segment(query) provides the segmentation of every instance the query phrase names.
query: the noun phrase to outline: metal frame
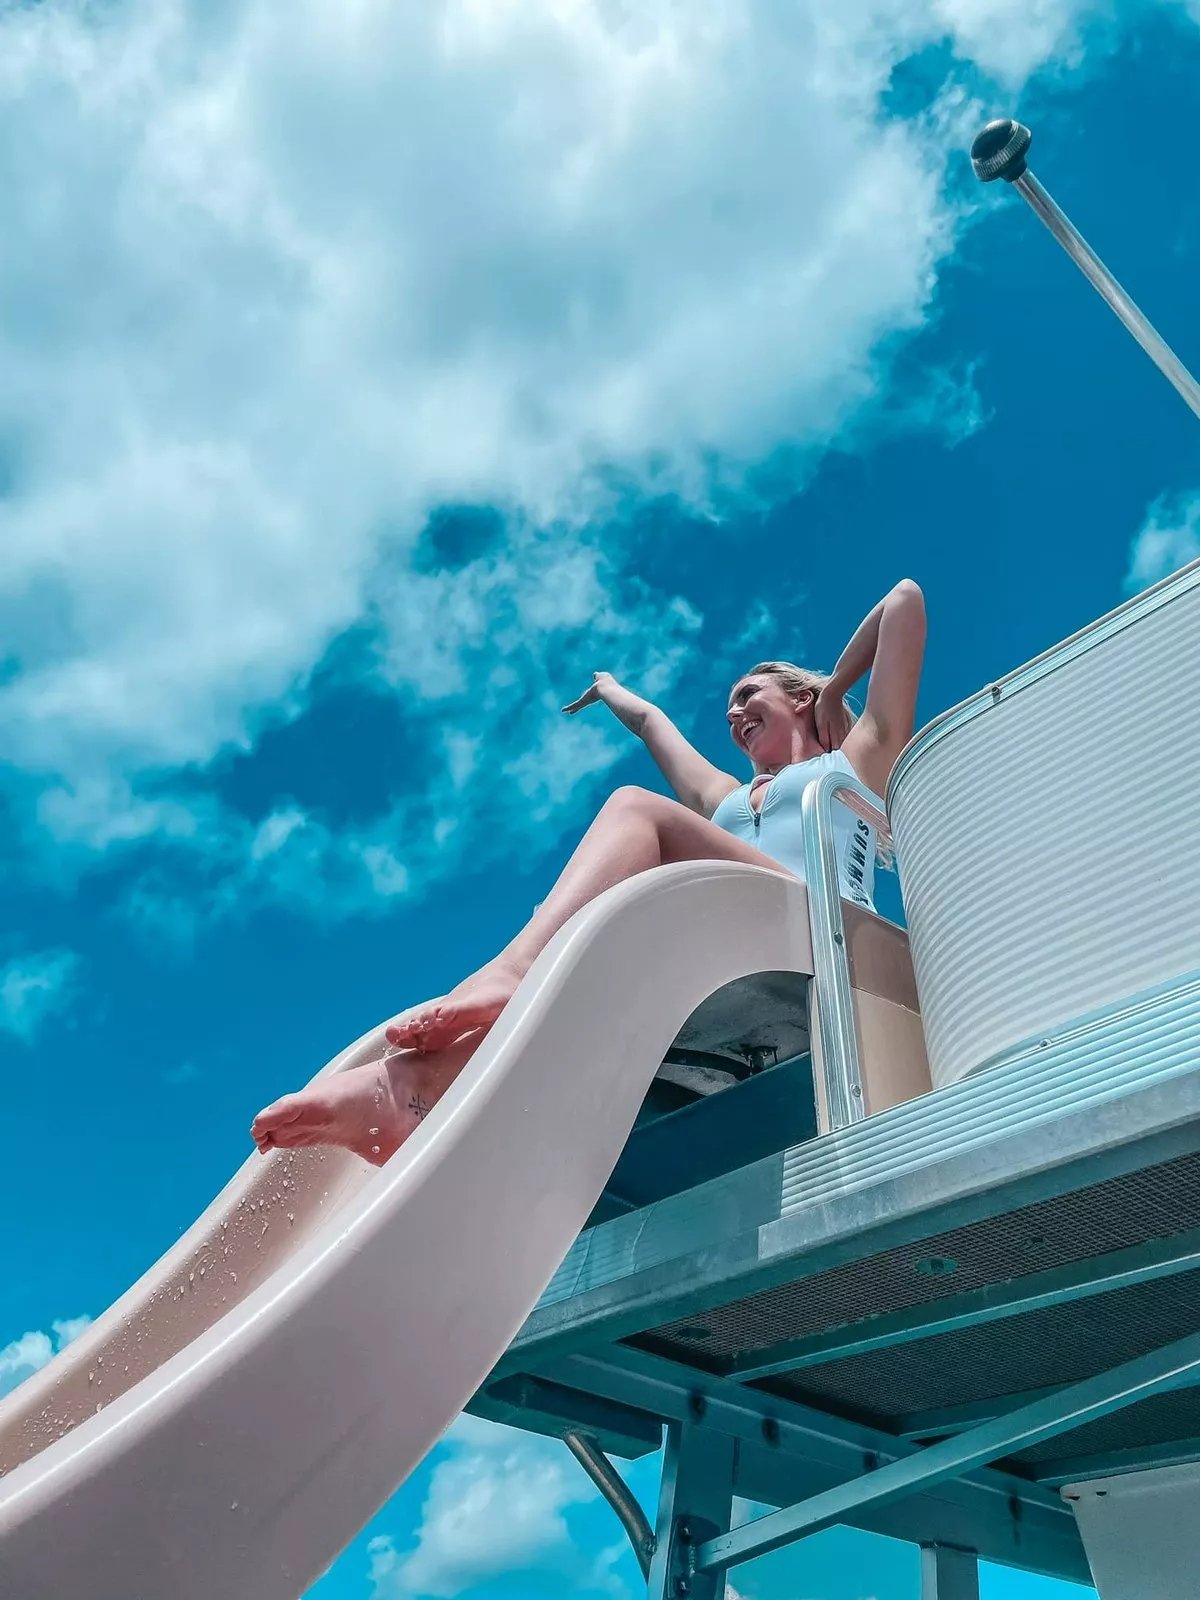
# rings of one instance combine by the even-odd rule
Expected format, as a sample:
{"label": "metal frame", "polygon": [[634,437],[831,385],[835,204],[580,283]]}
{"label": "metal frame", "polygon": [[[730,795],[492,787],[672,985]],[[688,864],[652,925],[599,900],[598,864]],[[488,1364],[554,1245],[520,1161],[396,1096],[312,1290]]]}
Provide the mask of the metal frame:
{"label": "metal frame", "polygon": [[917,1239],[1171,1159],[1196,1147],[1200,1108],[1196,1039],[1200,1036],[1200,979],[1098,1020],[1088,1039],[1070,1030],[1047,1047],[859,1123],[589,1230],[579,1240],[497,1371],[530,1371],[550,1356],[630,1334]]}
{"label": "metal frame", "polygon": [[1200,1334],[1194,1334],[977,1427],[767,1516],[734,1531],[707,1539],[696,1552],[696,1569],[702,1572],[723,1570],[844,1521],[849,1513],[907,1496],[916,1489],[932,1487],[1006,1455],[1077,1428],[1172,1387],[1200,1369]]}
{"label": "metal frame", "polygon": [[979,1600],[978,1558],[975,1552],[939,1545],[921,1547],[921,1600]]}
{"label": "metal frame", "polygon": [[[687,1425],[690,1437],[719,1434],[734,1445],[734,1491],[744,1499],[776,1504],[858,1478],[864,1471],[919,1455],[917,1448],[883,1431],[770,1394],[746,1388],[629,1347],[615,1346],[553,1362],[545,1371],[557,1381],[667,1419],[668,1425]],[[893,1537],[978,1550],[985,1559],[1019,1565],[1070,1581],[1088,1582],[1088,1569],[1071,1513],[1055,1491],[993,1467],[968,1472],[928,1494],[920,1486],[902,1503],[866,1506],[846,1517],[851,1524]],[[659,1519],[659,1551],[670,1541],[670,1523]],[[670,1593],[651,1585],[651,1596]]]}
{"label": "metal frame", "polygon": [[863,1120],[866,1115],[856,1021],[850,979],[833,822],[833,802],[840,801],[875,827],[879,842],[891,842],[890,828],[881,800],[852,775],[828,771],[808,785],[802,797],[802,821],[813,956],[813,982],[817,992],[822,1066],[830,1130],[837,1130]]}
{"label": "metal frame", "polygon": [[656,1531],[657,1547],[648,1578],[648,1596],[653,1597],[686,1597],[690,1600],[722,1600],[725,1590],[724,1571],[699,1572],[695,1556],[700,1542],[730,1527],[737,1444],[732,1438],[701,1426],[705,1411],[703,1400],[697,1400],[688,1419],[673,1422],[668,1430]]}
{"label": "metal frame", "polygon": [[[838,1520],[939,1548],[924,1556],[927,1600],[969,1598],[974,1549],[984,1557],[1086,1583],[1087,1566],[1070,1513],[1050,1486],[1061,1483],[1061,1457],[1045,1461],[1021,1478],[981,1465],[1153,1395],[1200,1382],[1200,1342],[1179,1362],[1177,1345],[1085,1383],[981,1402],[956,1414],[911,1418],[907,1439],[749,1386],[756,1369],[746,1364],[720,1377],[673,1359],[605,1341],[685,1315],[703,1320],[704,1308],[957,1226],[1001,1214],[1196,1150],[1200,1120],[1200,981],[1195,976],[1073,1030],[992,1072],[828,1136],[591,1230],[553,1296],[510,1352],[503,1366],[668,1423],[675,1431],[676,1473],[693,1474],[664,1500],[649,1594],[707,1600],[713,1576],[739,1561]],[[815,1363],[1200,1269],[1200,1230],[1123,1249],[852,1325],[762,1355],[770,1366]],[[709,1434],[732,1442],[729,1490],[761,1502],[795,1502],[785,1511],[746,1529],[705,1533],[702,1501],[723,1489],[694,1493],[685,1486],[715,1472]],[[1126,1452],[1132,1467],[1188,1457],[1185,1446],[1177,1442]],[[1106,1470],[1117,1456],[1070,1462],[1072,1478]],[[923,1450],[913,1440],[922,1432],[952,1434]],[[704,1450],[707,1467],[687,1468],[691,1451]],[[714,1238],[717,1214],[731,1231]]]}

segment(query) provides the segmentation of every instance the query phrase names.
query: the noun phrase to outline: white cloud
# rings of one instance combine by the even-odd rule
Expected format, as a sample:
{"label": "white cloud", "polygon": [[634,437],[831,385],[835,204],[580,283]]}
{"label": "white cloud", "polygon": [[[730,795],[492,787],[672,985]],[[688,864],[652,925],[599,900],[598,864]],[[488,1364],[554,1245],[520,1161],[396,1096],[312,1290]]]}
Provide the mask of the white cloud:
{"label": "white cloud", "polygon": [[1200,557],[1200,494],[1157,501],[1151,508],[1146,523],[1133,541],[1125,586],[1128,592],[1137,593],[1157,582],[1179,568]]}
{"label": "white cloud", "polygon": [[521,1433],[469,1416],[456,1422],[433,1473],[413,1551],[402,1554],[390,1538],[377,1538],[370,1544],[372,1600],[443,1600],[520,1574],[534,1592],[632,1599],[627,1586],[612,1569],[626,1548],[621,1541],[599,1549],[589,1540],[590,1558],[567,1520],[572,1509],[598,1501],[597,1492],[559,1441]]}
{"label": "white cloud", "polygon": [[32,1041],[48,1018],[71,1004],[80,959],[74,951],[57,949],[13,957],[0,971],[0,1027],[28,1044]]}
{"label": "white cloud", "polygon": [[[331,841],[298,806],[253,831],[169,782],[303,707],[306,678],[333,638],[368,617],[380,636],[379,679],[408,703],[442,703],[455,714],[428,792],[455,792],[498,753],[529,817],[548,819],[612,761],[617,741],[595,723],[563,726],[551,713],[565,686],[544,682],[555,638],[576,632],[664,684],[686,657],[688,625],[667,595],[621,593],[619,553],[602,560],[595,530],[629,492],[676,493],[697,508],[782,452],[792,473],[885,391],[889,336],[921,326],[959,217],[942,183],[976,117],[958,89],[912,121],[882,120],[879,100],[897,61],[945,37],[1011,82],[1071,43],[1078,6],[1053,0],[848,0],[847,4],[648,0],[431,0],[426,4],[176,0],[46,1],[0,9],[0,136],[23,157],[6,175],[0,354],[0,620],[9,656],[0,691],[0,755],[38,786],[35,828],[86,853],[151,837],[228,863],[223,894],[288,891],[324,861],[384,902],[420,882],[428,866],[391,853],[392,829]],[[453,571],[431,571],[417,544],[429,511],[446,503],[499,505],[511,516],[502,546]],[[977,425],[968,382],[937,380],[925,402],[955,434]],[[166,916],[172,893],[143,884],[143,904]],[[666,641],[647,643],[665,612]]]}
{"label": "white cloud", "polygon": [[79,1335],[92,1319],[86,1316],[57,1320],[52,1323],[50,1334],[40,1331],[29,1331],[0,1350],[0,1395],[6,1394],[48,1363],[54,1356]]}
{"label": "white cloud", "polygon": [[961,53],[978,60],[1003,83],[1016,87],[1041,65],[1056,58],[1066,65],[1078,65],[1082,47],[1081,23],[1104,15],[1103,8],[1079,4],[1074,0],[936,0],[936,9]]}
{"label": "white cloud", "polygon": [[51,1325],[55,1338],[55,1354],[74,1341],[94,1319],[85,1314],[79,1317],[55,1320]]}

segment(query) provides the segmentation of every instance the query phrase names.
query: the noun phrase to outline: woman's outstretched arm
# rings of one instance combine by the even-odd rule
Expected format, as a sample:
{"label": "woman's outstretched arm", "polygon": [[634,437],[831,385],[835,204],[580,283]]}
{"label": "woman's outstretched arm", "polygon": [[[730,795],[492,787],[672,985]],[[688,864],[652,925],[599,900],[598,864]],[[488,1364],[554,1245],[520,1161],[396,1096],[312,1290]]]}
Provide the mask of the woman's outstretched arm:
{"label": "woman's outstretched arm", "polygon": [[705,817],[711,817],[723,797],[738,787],[737,779],[714,766],[695,749],[661,709],[624,687],[608,672],[594,674],[594,682],[580,698],[562,709],[571,716],[590,704],[605,704],[624,726],[641,739],[676,796],[683,805]]}
{"label": "woman's outstretched arm", "polygon": [[[817,734],[830,749],[839,744],[864,783],[878,795],[883,795],[894,761],[913,734],[917,695],[926,638],[926,620],[923,594],[915,581],[903,579],[877,604],[852,636],[815,706]],[[870,677],[864,714],[844,736],[841,709],[844,695],[869,670]]]}

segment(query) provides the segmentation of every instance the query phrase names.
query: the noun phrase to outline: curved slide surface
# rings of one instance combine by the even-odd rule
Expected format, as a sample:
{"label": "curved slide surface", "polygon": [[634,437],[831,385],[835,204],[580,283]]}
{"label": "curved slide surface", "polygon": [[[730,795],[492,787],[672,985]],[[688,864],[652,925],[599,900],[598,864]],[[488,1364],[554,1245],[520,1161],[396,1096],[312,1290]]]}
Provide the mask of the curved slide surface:
{"label": "curved slide surface", "polygon": [[[665,867],[614,888],[575,917],[542,954],[498,1024],[432,1114],[380,1171],[346,1153],[306,1151],[252,1157],[177,1246],[72,1346],[0,1406],[0,1593],[26,1600],[247,1600],[296,1600],[419,1463],[492,1369],[544,1289],[601,1194],[661,1060],[686,1017],[716,988],[757,971],[812,971],[805,888],[778,872],[705,861]],[[337,1072],[380,1053],[384,1023],[325,1068]]]}

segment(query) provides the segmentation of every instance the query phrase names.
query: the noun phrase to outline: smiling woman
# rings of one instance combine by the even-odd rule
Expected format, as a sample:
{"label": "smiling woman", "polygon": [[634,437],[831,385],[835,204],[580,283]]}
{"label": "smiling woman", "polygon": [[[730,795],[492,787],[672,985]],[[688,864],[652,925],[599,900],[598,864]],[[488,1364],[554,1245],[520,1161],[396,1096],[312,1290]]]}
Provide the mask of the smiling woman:
{"label": "smiling woman", "polygon": [[[800,805],[807,785],[830,767],[849,771],[880,794],[893,764],[912,733],[925,637],[925,610],[920,588],[906,578],[875,606],[856,631],[829,677],[781,662],[762,662],[734,685],[726,714],[733,742],[751,761],[755,774],[747,785],[705,760],[661,709],[638,697],[605,672],[565,712],[572,715],[601,702],[642,739],[678,800],[636,788],[620,788],[606,802],[548,896],[525,927],[498,956],[442,998],[415,1008],[387,1030],[394,1052],[383,1059],[324,1079],[301,1093],[288,1095],[259,1113],[251,1130],[260,1151],[316,1145],[345,1145],[376,1165],[385,1162],[426,1115],[498,1018],[536,957],[574,913],[619,882],[666,863],[709,859],[735,861],[804,876]],[[874,841],[866,825],[846,817],[838,841],[843,895],[868,905]],[[844,694],[868,671],[870,678],[864,714],[853,721]]]}

